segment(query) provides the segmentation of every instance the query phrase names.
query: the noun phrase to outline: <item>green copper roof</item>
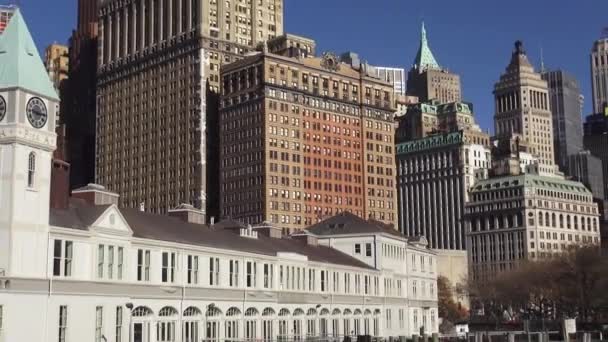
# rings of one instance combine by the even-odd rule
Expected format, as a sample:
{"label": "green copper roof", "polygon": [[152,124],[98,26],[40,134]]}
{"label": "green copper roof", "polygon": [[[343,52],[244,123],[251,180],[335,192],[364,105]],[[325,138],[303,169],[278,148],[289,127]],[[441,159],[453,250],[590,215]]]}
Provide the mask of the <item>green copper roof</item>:
{"label": "green copper roof", "polygon": [[413,153],[431,149],[450,145],[459,144],[463,142],[463,131],[454,132],[443,134],[434,135],[419,139],[402,143],[396,145],[396,153],[397,155]]}
{"label": "green copper roof", "polygon": [[551,177],[532,174],[521,174],[521,175],[497,177],[479,181],[474,186],[471,190],[471,192],[478,192],[503,188],[510,188],[524,185],[528,187],[542,188],[546,190],[572,192],[577,193],[590,194],[590,192],[582,183],[555,177]]}
{"label": "green copper roof", "polygon": [[16,9],[8,25],[2,35],[0,35],[0,89],[17,87],[54,100],[60,100],[54,88],[40,57],[28,28],[21,14],[19,9]]}
{"label": "green copper roof", "polygon": [[428,44],[425,26],[423,21],[421,31],[420,45],[414,62],[415,67],[416,65],[420,69],[441,69],[435,58]]}

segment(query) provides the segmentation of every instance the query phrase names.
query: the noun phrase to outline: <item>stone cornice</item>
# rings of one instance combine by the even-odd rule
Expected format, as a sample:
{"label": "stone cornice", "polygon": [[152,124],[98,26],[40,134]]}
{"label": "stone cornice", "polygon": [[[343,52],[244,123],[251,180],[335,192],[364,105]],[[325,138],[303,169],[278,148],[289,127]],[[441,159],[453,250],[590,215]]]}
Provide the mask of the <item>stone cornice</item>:
{"label": "stone cornice", "polygon": [[37,130],[19,125],[9,125],[7,126],[0,126],[0,144],[10,144],[12,143],[26,145],[46,151],[51,152],[56,149],[56,133],[42,130]]}

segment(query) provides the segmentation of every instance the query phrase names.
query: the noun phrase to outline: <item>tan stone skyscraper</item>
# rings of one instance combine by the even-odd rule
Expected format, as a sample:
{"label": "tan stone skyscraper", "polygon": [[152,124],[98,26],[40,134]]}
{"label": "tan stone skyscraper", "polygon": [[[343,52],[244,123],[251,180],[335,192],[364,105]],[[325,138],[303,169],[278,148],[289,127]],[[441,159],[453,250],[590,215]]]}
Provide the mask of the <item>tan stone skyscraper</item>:
{"label": "tan stone skyscraper", "polygon": [[513,138],[528,146],[531,154],[539,160],[539,173],[544,174],[554,174],[556,170],[554,158],[552,115],[549,102],[547,82],[541,78],[540,74],[536,72],[526,56],[522,42],[517,41],[509,64],[494,87],[495,105],[495,126],[496,138],[505,139]]}
{"label": "tan stone skyscraper", "polygon": [[283,34],[283,0],[135,0],[131,1],[105,0],[100,3],[98,65],[98,107],[96,135],[96,181],[121,195],[121,205],[132,207],[144,206],[147,210],[162,213],[182,203],[190,203],[203,210],[207,209],[207,197],[217,192],[207,188],[207,184],[217,186],[217,181],[209,179],[208,162],[217,143],[216,117],[213,109],[214,93],[219,90],[219,65],[232,62],[265,40]]}
{"label": "tan stone skyscraper", "polygon": [[407,86],[407,95],[419,97],[420,102],[427,102],[433,100],[439,101],[439,103],[449,103],[462,101],[462,94],[460,76],[451,72],[440,66],[430,48],[428,43],[426,29],[423,22],[421,30],[421,34],[418,51],[412,67],[408,73]]}
{"label": "tan stone skyscraper", "polygon": [[606,29],[603,38],[597,40],[594,44],[591,52],[590,59],[591,71],[592,93],[593,107],[594,113],[603,113],[605,104],[608,104],[608,29]]}
{"label": "tan stone skyscraper", "polygon": [[252,224],[268,221],[287,229],[299,229],[346,210],[363,218],[370,218],[390,224],[396,224],[396,213],[393,108],[393,84],[367,75],[365,71],[340,62],[334,54],[324,54],[322,58],[302,56],[306,54],[290,53],[292,57],[263,52],[227,66],[222,71],[221,126],[221,202],[222,216],[239,219]]}
{"label": "tan stone skyscraper", "polygon": [[59,89],[62,81],[68,77],[68,67],[69,60],[68,51],[68,47],[64,45],[54,43],[48,46],[45,51],[45,60],[44,60],[46,69],[53,84],[56,89]]}

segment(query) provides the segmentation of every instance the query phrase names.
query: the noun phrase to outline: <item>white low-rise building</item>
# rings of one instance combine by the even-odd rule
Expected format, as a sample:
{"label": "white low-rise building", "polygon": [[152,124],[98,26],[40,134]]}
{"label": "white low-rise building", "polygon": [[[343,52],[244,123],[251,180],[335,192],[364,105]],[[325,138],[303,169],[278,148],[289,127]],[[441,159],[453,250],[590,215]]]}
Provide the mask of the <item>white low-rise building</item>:
{"label": "white low-rise building", "polygon": [[[282,236],[280,228],[270,226],[248,227],[232,221],[223,221],[211,226],[200,224],[202,214],[189,206],[178,207],[167,216],[149,214],[142,211],[117,208],[117,196],[99,186],[91,185],[72,192],[72,199],[62,195],[61,188],[51,188],[51,160],[56,144],[55,119],[60,102],[48,78],[21,13],[17,10],[0,40],[0,173],[0,342],[33,341],[117,341],[149,342],[219,340],[297,340],[319,336],[369,335],[385,337],[437,332],[436,259],[423,238],[406,238],[383,224],[344,213],[328,219],[292,236]],[[51,190],[54,200],[50,206]]]}

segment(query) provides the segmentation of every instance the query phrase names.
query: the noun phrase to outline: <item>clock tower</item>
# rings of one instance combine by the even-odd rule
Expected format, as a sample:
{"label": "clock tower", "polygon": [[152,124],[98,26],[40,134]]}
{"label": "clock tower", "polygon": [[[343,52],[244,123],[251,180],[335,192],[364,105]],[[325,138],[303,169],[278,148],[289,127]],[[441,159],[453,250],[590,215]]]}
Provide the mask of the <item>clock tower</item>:
{"label": "clock tower", "polygon": [[46,278],[46,267],[48,263],[48,246],[50,182],[52,154],[56,146],[55,121],[59,106],[59,98],[49,78],[27,26],[18,8],[0,38],[0,276],[35,278]]}

